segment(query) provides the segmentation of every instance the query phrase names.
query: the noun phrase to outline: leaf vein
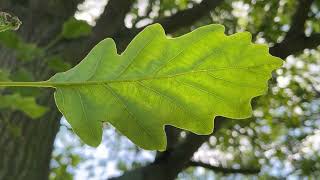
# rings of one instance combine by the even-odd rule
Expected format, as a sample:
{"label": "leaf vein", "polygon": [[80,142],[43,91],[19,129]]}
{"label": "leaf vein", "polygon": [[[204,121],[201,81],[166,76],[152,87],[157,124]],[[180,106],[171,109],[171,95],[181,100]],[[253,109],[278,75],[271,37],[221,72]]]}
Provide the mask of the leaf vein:
{"label": "leaf vein", "polygon": [[[75,90],[77,94],[79,97],[80,102],[82,109],[82,111],[86,121],[89,122],[85,108],[82,97],[79,91],[80,90]],[[90,129],[91,134],[94,134],[96,133],[93,133],[92,127],[91,129],[90,126],[88,126],[89,128],[87,129]]]}
{"label": "leaf vein", "polygon": [[95,63],[95,68],[94,69],[87,80],[85,81],[90,81],[94,76],[95,75],[98,68],[101,63],[102,59],[101,61],[102,58],[98,58],[100,59]]}
{"label": "leaf vein", "polygon": [[[155,70],[153,74],[155,75],[165,67],[171,62],[177,58],[186,50],[194,46],[190,46],[190,45],[184,48],[177,54],[170,59],[168,60],[157,69]],[[206,38],[204,37],[210,36],[213,34],[209,33],[207,35],[203,37],[203,36],[195,41],[196,42],[192,43],[192,45],[197,43],[202,40]]]}
{"label": "leaf vein", "polygon": [[227,80],[226,80],[222,78],[217,77],[210,73],[208,73],[208,75],[217,80],[219,80],[229,84],[234,85],[240,87],[245,87],[243,88],[248,87],[255,89],[263,89],[266,87],[255,86],[247,84],[238,83]]}
{"label": "leaf vein", "polygon": [[226,99],[212,92],[210,92],[202,88],[198,87],[195,86],[189,83],[185,82],[175,79],[175,81],[179,82],[179,83],[192,88],[198,91],[203,92],[213,97],[214,97],[219,100],[223,103],[224,103],[230,106],[230,107],[234,107],[228,103],[225,102],[229,102],[224,100]]}
{"label": "leaf vein", "polygon": [[132,57],[134,58],[131,58],[129,63],[119,74],[115,79],[116,79],[122,76],[129,68],[133,63],[135,59],[139,56],[144,49],[146,49],[157,36],[153,36],[143,47],[139,50],[135,56]]}
{"label": "leaf vein", "polygon": [[[118,80],[119,79],[112,80],[100,81],[96,81],[76,82],[49,82],[46,84],[58,87],[59,86],[70,86],[97,85],[102,84],[121,83],[129,82],[144,81],[149,80],[166,79],[170,79],[176,77],[190,74],[203,73],[207,73],[216,71],[235,70],[245,70],[251,68],[260,67],[270,65],[274,65],[272,64],[262,64],[262,65],[243,67],[224,67],[220,68],[203,70],[191,71],[173,74],[172,75],[153,77],[155,76],[142,78],[132,79],[124,79]],[[249,71],[255,74],[263,76],[264,75],[253,71]]]}
{"label": "leaf vein", "polygon": [[193,113],[192,113],[188,110],[182,105],[181,104],[176,102],[175,100],[168,96],[163,93],[162,93],[154,88],[146,85],[139,81],[137,81],[138,84],[143,87],[150,90],[151,91],[159,95],[160,97],[168,99],[170,103],[179,108],[183,111],[187,113],[188,114],[192,115],[193,117],[201,119],[202,118],[200,118]]}
{"label": "leaf vein", "polygon": [[129,115],[130,116],[136,121],[138,126],[148,135],[150,139],[153,139],[153,137],[149,131],[142,125],[140,121],[129,109],[127,105],[123,99],[107,84],[103,84],[103,85],[106,89],[108,91],[115,97],[117,101],[125,110]]}

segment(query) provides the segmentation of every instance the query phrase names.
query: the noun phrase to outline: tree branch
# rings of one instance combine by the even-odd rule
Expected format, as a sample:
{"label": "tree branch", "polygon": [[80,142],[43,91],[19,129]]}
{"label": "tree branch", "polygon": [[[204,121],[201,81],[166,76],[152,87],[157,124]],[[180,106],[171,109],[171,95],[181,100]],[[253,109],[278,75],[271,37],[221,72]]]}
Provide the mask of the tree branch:
{"label": "tree branch", "polygon": [[304,29],[305,29],[304,25],[308,17],[308,13],[314,0],[299,0],[295,14],[292,17],[290,28],[282,42],[276,44],[271,48],[270,49],[270,53],[275,56],[279,57],[283,59],[292,54],[295,54],[300,52],[307,48],[316,48],[320,43],[320,34],[314,34],[309,37],[305,36]]}
{"label": "tree branch", "polygon": [[[188,27],[192,25],[197,21],[206,15],[212,10],[221,4],[225,0],[204,0],[200,3],[195,5],[194,7],[187,9],[179,11],[175,14],[171,16],[156,20],[152,23],[160,23],[163,27],[165,29],[166,33],[172,33],[184,27]],[[118,47],[120,51],[124,49],[128,44],[132,38],[136,36],[140,31],[150,24],[147,25],[140,28],[135,28],[129,29],[125,28],[117,34],[116,38],[118,42]]]}
{"label": "tree branch", "polygon": [[291,22],[290,29],[287,33],[286,36],[288,37],[295,36],[300,34],[304,34],[304,31],[305,27],[304,27],[306,20],[307,20],[309,11],[311,6],[314,1],[315,0],[299,0],[298,2],[297,9],[295,13],[292,17]]}
{"label": "tree branch", "polygon": [[[109,180],[125,180],[129,179],[146,180],[150,179],[157,180],[171,180],[175,179],[179,172],[180,172],[187,167],[191,157],[193,156],[194,152],[198,150],[201,145],[208,140],[211,135],[198,135],[189,133],[183,142],[179,144],[171,151],[167,151],[164,156],[163,156],[152,163],[143,167],[129,171],[119,177],[112,178]],[[214,120],[215,122],[215,127],[213,133],[220,129],[222,124],[223,125],[227,123],[222,123],[227,119],[222,117],[218,117]]]}
{"label": "tree branch", "polygon": [[151,12],[152,12],[153,8],[154,5],[156,1],[154,0],[149,0],[149,2],[147,6],[145,14],[141,16],[139,16],[135,19],[133,23],[133,27],[135,27],[139,21],[143,20],[144,19],[149,17]]}
{"label": "tree branch", "polygon": [[169,152],[175,148],[178,143],[179,145],[181,129],[175,128],[177,127],[169,126],[165,126],[165,130],[167,142],[167,147],[166,151],[163,152],[159,152],[159,151],[156,153],[155,162],[160,160],[167,156],[168,152]]}
{"label": "tree branch", "polygon": [[173,15],[172,16],[161,19],[155,21],[155,23],[159,23],[163,26],[167,33],[171,33],[182,27],[187,27],[193,25],[196,21],[200,19],[206,15],[212,10],[222,3],[225,0],[203,0],[202,2],[196,5],[192,8],[180,11]]}
{"label": "tree branch", "polygon": [[236,169],[232,168],[227,168],[219,166],[214,166],[206,163],[194,161],[190,161],[188,164],[188,166],[198,167],[202,167],[213,171],[218,173],[227,174],[238,173],[248,175],[253,174],[257,174],[261,171],[260,167],[259,169],[249,168]]}
{"label": "tree branch", "polygon": [[[71,64],[75,64],[87,54],[91,48],[104,38],[108,37],[116,39],[118,33],[124,31],[125,27],[124,22],[125,17],[130,10],[132,5],[137,1],[134,0],[109,0],[105,8],[103,13],[97,21],[96,25],[93,29],[92,35],[86,38],[78,39],[70,41],[64,41],[59,44],[52,52],[62,52],[64,59],[68,59],[72,60]],[[123,43],[123,44],[127,45],[131,39],[126,39],[127,42]],[[118,43],[120,41],[115,41]]]}
{"label": "tree branch", "polygon": [[132,6],[135,2],[135,0],[110,0],[107,5],[103,13],[98,20],[96,25],[93,30],[93,34],[91,38],[91,40],[95,43],[106,37],[111,37],[115,34],[122,29],[126,28],[125,27],[124,21],[125,17],[130,10]]}
{"label": "tree branch", "polygon": [[279,43],[274,46],[270,48],[270,53],[273,55],[281,58],[284,59],[288,56],[294,54],[296,54],[302,51],[307,48],[312,49],[317,48],[320,44],[320,33],[315,33],[308,37],[304,35],[297,36],[288,38]]}
{"label": "tree branch", "polygon": [[[82,59],[93,46],[104,38],[111,37],[116,40],[117,46],[120,51],[124,50],[134,36],[138,34],[145,27],[129,29],[125,27],[124,23],[124,19],[126,15],[129,11],[135,1],[133,0],[110,0],[107,5],[104,12],[101,16],[97,22],[97,24],[94,28],[92,35],[89,39],[81,39],[74,42],[66,42],[55,51],[64,51],[68,60],[76,54],[76,58],[71,59]],[[167,33],[171,33],[183,27],[187,27],[191,25],[196,21],[200,19],[207,14],[225,0],[203,0],[202,2],[196,5],[192,8],[180,11],[173,15],[165,18],[156,20],[155,23],[159,23],[163,26]]]}
{"label": "tree branch", "polygon": [[320,98],[320,91],[316,88],[312,82],[312,81],[309,80],[308,82],[313,90],[315,94],[316,99],[317,98]]}

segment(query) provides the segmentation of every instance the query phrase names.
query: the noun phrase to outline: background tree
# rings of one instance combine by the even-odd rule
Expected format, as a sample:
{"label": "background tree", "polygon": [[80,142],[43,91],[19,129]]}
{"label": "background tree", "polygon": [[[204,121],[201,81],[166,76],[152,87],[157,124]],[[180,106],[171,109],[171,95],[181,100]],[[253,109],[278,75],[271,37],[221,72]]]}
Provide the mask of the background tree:
{"label": "background tree", "polygon": [[[201,0],[203,1],[181,0],[172,1],[166,0],[109,0],[98,18],[94,20],[92,29],[83,22],[71,19],[81,6],[82,0],[50,0],[46,1],[34,0],[0,0],[0,10],[18,15],[23,24],[17,33],[11,32],[0,33],[0,77],[4,79],[19,80],[44,80],[58,71],[62,71],[74,65],[85,56],[93,46],[106,37],[113,37],[121,52],[132,38],[148,24],[157,22],[161,24],[169,35],[176,36],[188,32],[196,27],[211,23],[220,23],[226,26],[226,34],[247,30],[252,33],[255,41],[267,43],[271,46],[270,53],[287,61],[284,68],[276,72],[268,95],[257,99],[253,103],[255,108],[254,117],[246,120],[233,120],[221,118],[216,118],[214,135],[206,136],[199,136],[167,126],[168,148],[165,152],[157,152],[153,161],[125,163],[118,161],[118,169],[124,171],[123,175],[112,179],[173,179],[178,176],[183,179],[195,177],[201,178],[195,167],[203,167],[207,169],[203,178],[237,176],[241,174],[252,178],[259,176],[280,178],[289,176],[302,177],[317,177],[320,171],[319,155],[314,140],[319,134],[319,68],[320,55],[318,47],[320,43],[320,2],[315,0],[272,0],[268,1],[256,0]],[[51,170],[51,178],[68,178],[68,167],[77,165],[78,157],[66,150],[66,152],[53,154],[53,161],[59,164],[50,168],[51,155],[55,138],[60,126],[60,114],[54,106],[53,98],[49,90],[1,88],[0,145],[0,179],[48,179]],[[136,148],[127,148],[126,153],[134,151],[138,154],[143,151]],[[282,168],[285,170],[273,172],[274,168]],[[71,161],[64,164],[66,156]],[[14,102],[19,105],[14,106],[9,102]],[[120,139],[117,133],[111,134]],[[110,146],[117,146],[116,142]]]}

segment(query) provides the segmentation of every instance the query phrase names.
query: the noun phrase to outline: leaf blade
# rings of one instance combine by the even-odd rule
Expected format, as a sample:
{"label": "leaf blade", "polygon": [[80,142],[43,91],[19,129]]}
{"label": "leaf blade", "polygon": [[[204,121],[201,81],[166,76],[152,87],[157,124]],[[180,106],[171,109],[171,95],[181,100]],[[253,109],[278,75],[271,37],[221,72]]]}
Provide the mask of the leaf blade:
{"label": "leaf blade", "polygon": [[[48,81],[59,82],[61,86],[57,86],[57,90],[74,88],[79,89],[83,92],[86,103],[91,123],[98,124],[105,121],[110,123],[140,147],[150,149],[165,150],[166,140],[164,130],[164,125],[171,125],[200,134],[210,134],[213,129],[213,119],[217,116],[224,116],[229,118],[240,119],[250,117],[252,109],[250,102],[252,98],[264,94],[267,89],[267,82],[271,75],[271,71],[281,66],[282,60],[269,55],[267,46],[251,44],[251,35],[247,33],[239,33],[229,36],[224,35],[224,27],[220,25],[210,25],[199,28],[183,36],[175,38],[167,38],[161,25],[157,24],[148,27],[135,37],[122,54],[118,54],[113,39],[105,39],[97,45],[80,64],[66,72],[57,74]],[[90,144],[98,144],[95,140],[102,132],[97,125],[94,131],[98,133],[86,131],[87,126],[80,123],[75,119],[83,119],[83,112],[82,116],[65,113],[71,111],[78,112],[85,107],[74,106],[71,99],[69,105],[78,110],[68,109],[62,101],[60,95],[56,93],[56,102],[61,112],[79,129],[77,134],[83,139],[92,139],[84,141]],[[73,95],[63,90],[63,94]],[[242,91],[237,91],[236,87]]]}

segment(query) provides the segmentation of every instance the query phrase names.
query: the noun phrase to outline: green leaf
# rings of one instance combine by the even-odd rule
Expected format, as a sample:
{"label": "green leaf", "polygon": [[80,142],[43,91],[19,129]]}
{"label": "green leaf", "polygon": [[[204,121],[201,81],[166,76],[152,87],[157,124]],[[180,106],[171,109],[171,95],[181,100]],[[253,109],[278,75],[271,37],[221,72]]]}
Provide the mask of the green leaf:
{"label": "green leaf", "polygon": [[4,82],[9,81],[10,81],[9,76],[9,72],[5,71],[7,70],[0,69],[0,81]]}
{"label": "green leaf", "polygon": [[5,46],[9,48],[16,49],[18,49],[19,43],[22,41],[20,37],[14,32],[10,31],[8,31],[0,33],[0,43]]}
{"label": "green leaf", "polygon": [[84,21],[82,20],[78,20],[74,18],[70,18],[69,20],[64,23],[62,33],[62,37],[66,38],[67,39],[75,39],[80,37],[87,36],[90,34],[92,29],[91,26]]}
{"label": "green leaf", "polygon": [[45,60],[48,62],[48,67],[53,70],[56,71],[63,71],[67,70],[71,68],[71,65],[67,62],[63,60],[60,56],[52,56]]}
{"label": "green leaf", "polygon": [[[7,70],[1,69],[0,70],[0,82],[7,82],[11,81],[9,77],[10,75],[10,74]],[[3,90],[4,88],[5,87],[0,87],[0,90]]]}
{"label": "green leaf", "polygon": [[43,106],[37,104],[34,98],[35,97],[24,97],[18,94],[12,94],[10,95],[0,95],[0,109],[5,108],[10,108],[14,110],[19,110],[23,112],[30,117],[34,119],[41,117],[47,110],[47,108]]}
{"label": "green leaf", "polygon": [[[34,81],[35,79],[33,74],[28,69],[21,67],[16,71],[12,72],[10,75],[10,79],[13,81],[24,81],[22,82],[30,81]],[[17,93],[23,96],[31,96],[35,97],[42,93],[41,92],[39,88],[8,88],[15,93]]]}
{"label": "green leaf", "polygon": [[100,145],[102,131],[102,122],[109,122],[132,141],[139,146],[145,149],[165,150],[166,144],[164,125],[170,125],[191,131],[198,134],[210,134],[213,130],[213,120],[217,115],[235,119],[241,119],[250,117],[252,113],[250,101],[254,97],[264,94],[267,89],[267,82],[271,75],[271,71],[282,65],[282,60],[268,54],[268,46],[252,44],[250,33],[245,32],[228,36],[224,35],[224,27],[220,25],[208,25],[197,29],[192,32],[177,38],[167,38],[161,25],[155,24],[146,28],[139,34],[135,38],[121,55],[117,54],[115,43],[112,39],[106,39],[96,45],[82,62],[67,72],[55,74],[48,82],[56,87],[55,98],[57,106],[71,125],[73,129],[84,142],[92,146]]}
{"label": "green leaf", "polygon": [[18,52],[18,59],[22,61],[29,62],[33,60],[37,57],[40,57],[44,55],[45,54],[44,49],[38,47],[37,44],[31,43],[26,43],[22,41],[21,40],[17,49],[16,49]]}
{"label": "green leaf", "polygon": [[21,60],[26,62],[34,60],[35,57],[39,57],[45,54],[44,49],[41,48],[37,46],[37,44],[25,42],[19,35],[14,32],[8,31],[6,32],[0,33],[0,43],[6,47],[13,49],[17,52],[18,61],[19,60]]}
{"label": "green leaf", "polygon": [[31,73],[28,69],[24,68],[19,68],[17,71],[12,73],[10,77],[11,80],[12,78],[12,81],[34,81],[34,77],[32,73],[32,71]]}
{"label": "green leaf", "polygon": [[16,17],[9,14],[5,12],[0,12],[0,32],[10,30],[17,30],[21,24],[21,21]]}

